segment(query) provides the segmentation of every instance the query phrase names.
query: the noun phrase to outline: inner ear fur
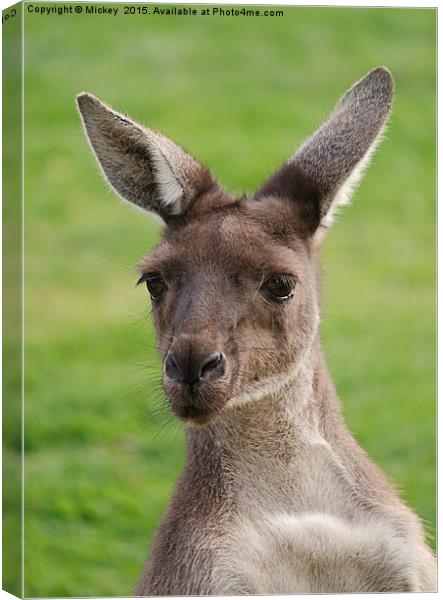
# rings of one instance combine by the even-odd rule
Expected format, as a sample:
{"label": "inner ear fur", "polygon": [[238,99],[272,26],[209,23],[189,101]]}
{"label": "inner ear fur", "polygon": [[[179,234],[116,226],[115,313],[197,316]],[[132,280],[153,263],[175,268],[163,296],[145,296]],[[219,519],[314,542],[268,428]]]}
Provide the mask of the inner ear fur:
{"label": "inner ear fur", "polygon": [[192,201],[216,183],[209,171],[190,155],[171,140],[159,133],[144,127],[112,109],[88,92],[77,95],[77,103],[87,137],[97,160],[106,179],[121,198],[128,201],[145,210],[155,212],[166,222],[175,219],[186,211]]}

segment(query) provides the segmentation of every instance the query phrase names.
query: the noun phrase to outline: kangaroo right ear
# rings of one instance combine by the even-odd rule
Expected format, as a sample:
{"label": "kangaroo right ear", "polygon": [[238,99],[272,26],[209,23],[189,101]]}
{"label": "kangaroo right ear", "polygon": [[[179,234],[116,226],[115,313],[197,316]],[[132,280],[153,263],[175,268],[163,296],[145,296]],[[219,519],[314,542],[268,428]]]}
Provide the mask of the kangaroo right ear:
{"label": "kangaroo right ear", "polygon": [[214,181],[208,170],[168,138],[154,131],[147,129],[108,107],[91,94],[84,93],[77,95],[77,102],[86,133],[94,153],[105,176],[115,191],[124,199],[143,209],[157,213],[165,222],[183,213],[194,199],[213,185]]}
{"label": "kangaroo right ear", "polygon": [[290,160],[264,184],[254,197],[258,200],[267,197],[285,198],[295,206],[297,218],[296,226],[303,237],[309,238],[315,235],[315,240],[319,240],[325,230],[332,223],[337,207],[348,203],[353,189],[360,179],[381,136],[391,108],[393,93],[393,80],[389,71],[383,67],[377,67],[354,85],[341,99],[328,119],[301,147]]}

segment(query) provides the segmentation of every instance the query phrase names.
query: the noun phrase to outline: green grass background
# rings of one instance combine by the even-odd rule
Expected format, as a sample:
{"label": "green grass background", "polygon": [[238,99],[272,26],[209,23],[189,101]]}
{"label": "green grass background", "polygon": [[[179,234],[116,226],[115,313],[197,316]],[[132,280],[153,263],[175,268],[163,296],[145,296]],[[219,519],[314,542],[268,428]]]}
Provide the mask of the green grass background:
{"label": "green grass background", "polygon": [[149,307],[144,289],[134,289],[136,260],[160,239],[157,222],[118,202],[104,184],[90,154],[75,109],[74,94],[85,89],[179,142],[204,161],[230,190],[251,191],[316,127],[351,83],[380,63],[390,67],[397,83],[394,110],[387,136],[353,202],[331,232],[322,252],[325,266],[323,336],[327,358],[342,401],[348,424],[360,442],[403,491],[403,496],[425,521],[433,544],[435,507],[435,11],[401,9],[285,8],[281,18],[101,16],[25,16],[25,362],[25,595],[30,596],[131,595],[152,538],[184,460],[182,429],[157,413],[158,397],[152,382],[160,376],[150,326],[143,317]]}

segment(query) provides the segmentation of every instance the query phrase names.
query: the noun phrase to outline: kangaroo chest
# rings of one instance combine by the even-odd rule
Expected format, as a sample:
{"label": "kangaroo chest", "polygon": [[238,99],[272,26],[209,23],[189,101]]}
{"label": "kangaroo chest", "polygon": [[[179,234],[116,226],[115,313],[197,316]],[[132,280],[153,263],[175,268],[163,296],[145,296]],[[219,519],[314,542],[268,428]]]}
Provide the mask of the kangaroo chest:
{"label": "kangaroo chest", "polygon": [[268,457],[264,460],[252,457],[240,465],[238,472],[238,483],[237,493],[238,511],[251,516],[269,512],[270,508],[275,512],[283,512],[294,515],[306,512],[323,512],[350,519],[354,518],[358,505],[354,481],[336,454],[324,440],[319,439],[299,445],[284,457]]}
{"label": "kangaroo chest", "polygon": [[352,478],[326,440],[316,439],[299,445],[292,453],[272,459],[267,455],[265,461],[258,450],[255,460],[243,461],[237,472],[239,478],[235,513],[215,555],[212,579],[215,593],[256,594],[317,592],[386,591],[383,581],[395,582],[395,591],[406,591],[411,584],[404,575],[407,571],[409,556],[406,542],[395,538],[390,524],[363,509]]}

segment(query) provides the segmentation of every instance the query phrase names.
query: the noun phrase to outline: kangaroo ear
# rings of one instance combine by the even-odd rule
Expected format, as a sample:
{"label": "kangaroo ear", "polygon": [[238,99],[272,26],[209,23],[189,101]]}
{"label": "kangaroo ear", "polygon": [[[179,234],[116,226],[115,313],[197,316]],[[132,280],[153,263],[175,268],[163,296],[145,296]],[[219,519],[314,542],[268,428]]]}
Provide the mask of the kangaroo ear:
{"label": "kangaroo ear", "polygon": [[360,179],[381,136],[392,105],[393,89],[393,80],[389,71],[383,67],[377,67],[354,85],[341,99],[328,119],[298,150],[293,157],[262,186],[256,194],[256,200],[266,196],[279,197],[296,203],[297,226],[301,235],[307,238],[315,235],[316,240],[321,238],[324,232],[332,223],[337,207],[348,203],[353,189]]}
{"label": "kangaroo ear", "polygon": [[77,102],[87,136],[103,173],[115,191],[124,199],[145,210],[157,213],[166,222],[183,213],[194,199],[209,188],[215,182],[208,170],[173,142],[159,133],[143,127],[105,105],[91,94],[83,93],[77,96]]}

